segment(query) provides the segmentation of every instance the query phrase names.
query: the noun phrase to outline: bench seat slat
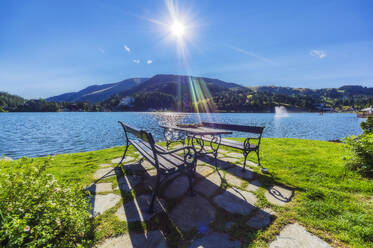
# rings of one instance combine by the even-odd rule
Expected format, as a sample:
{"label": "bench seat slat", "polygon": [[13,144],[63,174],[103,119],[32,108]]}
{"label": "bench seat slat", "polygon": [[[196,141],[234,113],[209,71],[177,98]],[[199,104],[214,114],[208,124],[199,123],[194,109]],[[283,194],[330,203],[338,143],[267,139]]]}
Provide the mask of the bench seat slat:
{"label": "bench seat slat", "polygon": [[[160,169],[166,171],[173,171],[184,164],[184,161],[181,157],[174,154],[168,154],[164,155],[160,154],[157,154],[158,162]],[[152,164],[155,165],[155,161],[152,149],[151,148],[150,144],[141,140],[130,140],[133,146]],[[163,151],[165,151],[163,147],[156,145],[157,149]]]}

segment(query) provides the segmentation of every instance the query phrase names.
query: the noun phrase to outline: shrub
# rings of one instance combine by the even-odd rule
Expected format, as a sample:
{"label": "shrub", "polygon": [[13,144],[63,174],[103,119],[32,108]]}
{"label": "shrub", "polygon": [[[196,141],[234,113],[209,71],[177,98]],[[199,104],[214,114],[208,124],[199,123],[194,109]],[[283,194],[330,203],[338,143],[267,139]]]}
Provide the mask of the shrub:
{"label": "shrub", "polygon": [[366,134],[373,133],[373,117],[368,117],[366,121],[361,123],[361,127],[365,135]]}
{"label": "shrub", "polygon": [[46,173],[46,169],[48,162],[42,165],[35,166],[25,162],[21,162],[6,170],[0,167],[0,247],[77,247],[88,246],[90,242],[92,227],[88,209],[88,203],[82,191],[75,187],[57,182],[52,175]]}
{"label": "shrub", "polygon": [[345,141],[350,147],[352,152],[352,156],[348,159],[346,164],[347,168],[358,171],[363,174],[369,176],[373,176],[373,133],[368,134],[364,134],[359,136],[354,136],[346,138]]}

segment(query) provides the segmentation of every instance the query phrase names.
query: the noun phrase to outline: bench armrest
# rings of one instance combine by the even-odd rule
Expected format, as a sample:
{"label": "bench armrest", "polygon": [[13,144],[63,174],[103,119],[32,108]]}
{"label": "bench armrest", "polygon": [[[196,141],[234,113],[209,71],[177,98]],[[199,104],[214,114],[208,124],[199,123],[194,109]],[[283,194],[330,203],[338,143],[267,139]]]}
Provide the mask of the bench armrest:
{"label": "bench armrest", "polygon": [[[248,148],[249,149],[251,144],[256,145],[258,147],[259,147],[261,139],[261,137],[249,137],[245,139],[244,144],[244,148]],[[252,140],[256,140],[256,142],[255,143],[250,141]]]}

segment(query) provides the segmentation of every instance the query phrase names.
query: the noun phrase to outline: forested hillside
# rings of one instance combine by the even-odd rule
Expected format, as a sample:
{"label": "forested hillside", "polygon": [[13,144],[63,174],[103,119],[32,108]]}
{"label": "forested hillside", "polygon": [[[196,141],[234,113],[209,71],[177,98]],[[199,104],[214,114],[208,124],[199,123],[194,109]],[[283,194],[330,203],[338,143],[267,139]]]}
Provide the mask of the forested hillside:
{"label": "forested hillside", "polygon": [[[124,80],[114,84],[96,85],[90,86],[76,93],[68,93],[46,99],[28,100],[6,93],[0,93],[0,111],[19,112],[45,112],[68,111],[168,111],[191,112],[273,112],[276,106],[285,106],[290,111],[355,111],[373,105],[373,88],[358,86],[343,86],[339,88],[313,89],[271,86],[245,87],[238,84],[225,82],[217,79],[175,75],[157,75],[149,79],[141,78]],[[106,99],[101,102],[97,99]]]}

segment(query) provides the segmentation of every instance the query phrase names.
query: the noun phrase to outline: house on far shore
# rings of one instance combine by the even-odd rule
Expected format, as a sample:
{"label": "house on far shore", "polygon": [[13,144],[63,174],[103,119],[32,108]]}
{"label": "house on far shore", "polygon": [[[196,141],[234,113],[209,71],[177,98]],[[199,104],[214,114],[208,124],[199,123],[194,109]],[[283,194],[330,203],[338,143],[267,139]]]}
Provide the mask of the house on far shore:
{"label": "house on far shore", "polygon": [[370,107],[362,109],[357,113],[357,117],[364,118],[369,117],[373,117],[373,109],[371,105]]}

